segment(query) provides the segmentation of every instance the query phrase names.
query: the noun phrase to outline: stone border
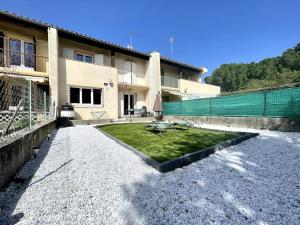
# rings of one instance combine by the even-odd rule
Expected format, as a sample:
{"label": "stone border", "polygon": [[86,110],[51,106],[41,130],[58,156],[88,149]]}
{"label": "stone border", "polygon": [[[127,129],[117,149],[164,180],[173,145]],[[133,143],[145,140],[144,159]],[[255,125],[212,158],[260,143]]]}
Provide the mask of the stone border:
{"label": "stone border", "polygon": [[[99,131],[122,146],[131,151],[135,154],[142,158],[146,163],[161,172],[164,173],[171,171],[177,168],[180,168],[207,157],[212,154],[223,149],[240,143],[251,138],[260,135],[257,133],[233,132],[242,134],[242,136],[238,138],[229,140],[213,146],[194,152],[183,155],[178,158],[174,159],[161,163],[160,163],[141,152],[117,138],[103,131],[101,127],[109,124],[100,125],[96,127]],[[223,131],[229,133],[234,133],[229,131]],[[219,130],[214,130],[212,131],[221,131]],[[208,130],[212,130],[212,129],[206,129]],[[203,128],[201,129],[205,129],[207,128]]]}
{"label": "stone border", "polygon": [[16,173],[28,160],[34,153],[34,148],[38,148],[45,138],[47,138],[50,133],[56,128],[56,120],[52,120],[42,124],[33,126],[31,130],[26,128],[8,136],[6,141],[0,143],[0,188],[4,187],[9,181]]}
{"label": "stone border", "polygon": [[180,116],[164,115],[164,120],[174,120],[174,121],[178,120],[187,119],[202,124],[206,124],[226,126],[231,127],[241,128],[264,129],[273,130],[287,132],[300,132],[300,118],[282,118],[260,117],[245,117],[223,116],[183,116],[185,115]]}

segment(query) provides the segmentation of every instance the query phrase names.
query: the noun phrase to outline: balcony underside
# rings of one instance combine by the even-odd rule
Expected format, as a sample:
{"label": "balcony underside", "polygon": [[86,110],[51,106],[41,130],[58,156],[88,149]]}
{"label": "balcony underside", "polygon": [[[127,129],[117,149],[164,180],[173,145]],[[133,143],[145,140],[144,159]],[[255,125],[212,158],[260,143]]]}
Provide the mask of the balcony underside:
{"label": "balcony underside", "polygon": [[149,87],[144,85],[133,84],[127,83],[118,83],[118,86],[120,90],[130,90],[128,89],[136,90],[145,91],[149,89]]}
{"label": "balcony underside", "polygon": [[14,75],[26,76],[31,77],[46,78],[48,81],[49,76],[48,73],[33,71],[35,70],[24,70],[15,68],[5,67],[0,67],[0,72],[1,74]]}

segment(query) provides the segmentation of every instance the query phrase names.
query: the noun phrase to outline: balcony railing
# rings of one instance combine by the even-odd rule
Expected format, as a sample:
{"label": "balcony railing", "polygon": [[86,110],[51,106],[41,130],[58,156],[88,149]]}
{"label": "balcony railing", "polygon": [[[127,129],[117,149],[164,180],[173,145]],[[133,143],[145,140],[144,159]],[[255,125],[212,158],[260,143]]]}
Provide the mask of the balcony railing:
{"label": "balcony railing", "polygon": [[25,71],[23,70],[30,71],[34,71],[46,73],[47,69],[48,57],[36,55],[37,54],[30,54],[17,51],[9,50],[1,48],[0,49],[0,67],[8,68],[13,71]]}
{"label": "balcony railing", "polygon": [[146,84],[145,79],[145,75],[143,74],[134,73],[134,72],[118,70],[118,83],[127,84],[140,85],[144,85]]}
{"label": "balcony railing", "polygon": [[161,76],[161,85],[167,87],[177,88],[179,87],[178,83],[179,85],[178,79],[171,77],[165,76]]}

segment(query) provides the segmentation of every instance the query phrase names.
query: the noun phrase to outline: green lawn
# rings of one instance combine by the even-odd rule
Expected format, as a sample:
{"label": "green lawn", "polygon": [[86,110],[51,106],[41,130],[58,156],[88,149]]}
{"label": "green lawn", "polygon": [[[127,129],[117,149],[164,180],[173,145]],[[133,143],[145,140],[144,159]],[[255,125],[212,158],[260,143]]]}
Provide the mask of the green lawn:
{"label": "green lawn", "polygon": [[162,162],[179,157],[187,153],[197,151],[230,139],[236,138],[241,134],[235,133],[229,133],[197,128],[191,128],[187,130],[178,130],[170,129],[162,135],[151,131],[144,130],[145,124],[139,124],[117,124],[102,126],[100,129],[109,134],[117,138],[140,151],[149,156],[157,161]]}

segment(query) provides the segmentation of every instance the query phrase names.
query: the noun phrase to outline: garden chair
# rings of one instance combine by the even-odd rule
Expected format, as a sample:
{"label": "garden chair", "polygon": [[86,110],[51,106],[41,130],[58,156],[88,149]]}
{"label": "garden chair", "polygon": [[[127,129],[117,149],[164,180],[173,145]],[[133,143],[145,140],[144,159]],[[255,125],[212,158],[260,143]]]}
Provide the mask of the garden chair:
{"label": "garden chair", "polygon": [[163,132],[164,133],[169,129],[173,129],[174,127],[173,123],[171,123],[167,121],[154,121],[151,123],[146,125],[145,128],[146,129],[150,128],[154,131],[158,131],[160,134],[161,136]]}
{"label": "garden chair", "polygon": [[182,128],[188,129],[192,127],[194,127],[199,124],[198,122],[190,120],[182,119],[180,120],[176,120],[178,121],[173,122],[175,126],[184,127]]}

